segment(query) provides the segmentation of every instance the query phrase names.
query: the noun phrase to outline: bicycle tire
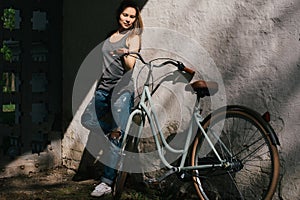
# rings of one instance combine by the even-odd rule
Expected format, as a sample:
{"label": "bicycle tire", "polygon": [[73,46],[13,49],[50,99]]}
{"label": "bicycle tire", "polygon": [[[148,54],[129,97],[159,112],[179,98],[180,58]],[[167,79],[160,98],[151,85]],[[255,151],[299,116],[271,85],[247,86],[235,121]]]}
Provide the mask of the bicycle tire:
{"label": "bicycle tire", "polygon": [[[194,174],[193,179],[195,188],[200,199],[247,199],[262,199],[271,200],[276,189],[279,176],[279,158],[277,146],[272,143],[265,126],[265,121],[251,109],[245,107],[235,106],[220,109],[210,115],[204,120],[203,125],[204,129],[210,137],[214,135],[217,128],[222,129],[219,136],[213,143],[215,147],[222,159],[230,159],[238,164],[228,169],[215,168],[208,170],[193,170]],[[209,150],[205,153],[201,152],[207,147],[207,143],[199,130],[193,144],[191,154],[191,165],[194,166],[200,163],[213,163],[217,161],[216,156]],[[230,156],[220,141],[222,141],[232,153]]]}
{"label": "bicycle tire", "polygon": [[117,174],[117,176],[114,184],[113,195],[114,199],[120,199],[123,191],[124,190],[124,186],[127,178],[128,173],[123,171],[119,171]]}
{"label": "bicycle tire", "polygon": [[[116,199],[120,199],[123,191],[124,191],[124,188],[125,184],[128,174],[128,172],[124,171],[122,171],[122,166],[121,166],[119,170],[116,172],[116,176],[113,189],[113,198]],[[126,141],[127,142],[123,142],[123,149],[127,151],[132,152],[136,149],[136,142],[132,136],[128,136],[128,137]],[[120,164],[122,165],[122,163]]]}

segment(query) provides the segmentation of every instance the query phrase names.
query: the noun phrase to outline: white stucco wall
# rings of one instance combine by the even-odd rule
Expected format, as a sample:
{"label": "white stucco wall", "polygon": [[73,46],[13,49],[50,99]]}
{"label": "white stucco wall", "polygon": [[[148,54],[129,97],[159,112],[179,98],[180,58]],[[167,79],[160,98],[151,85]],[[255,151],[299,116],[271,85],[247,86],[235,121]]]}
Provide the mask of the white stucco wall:
{"label": "white stucco wall", "polygon": [[204,1],[194,0],[181,1],[175,0],[170,1],[164,0],[149,0],[143,10],[144,21],[146,26],[162,27],[174,30],[191,38],[200,43],[213,59],[222,75],[226,90],[227,104],[242,104],[250,107],[262,113],[269,109],[272,117],[272,124],[281,142],[280,151],[282,178],[279,185],[279,191],[273,199],[279,199],[279,195],[284,199],[298,199],[300,195],[300,164],[299,149],[300,141],[299,137],[300,123],[300,45],[300,2],[296,0],[281,1],[277,0],[260,0],[256,1],[238,0],[229,0],[225,1],[217,0]]}
{"label": "white stucco wall", "polygon": [[[278,190],[273,199],[297,200],[300,195],[300,141],[299,137],[300,123],[300,81],[300,0],[258,0],[254,1],[242,0],[229,0],[225,1],[219,0],[148,0],[142,11],[145,26],[170,30],[182,35],[196,42],[207,53],[204,57],[212,59],[222,78],[225,88],[227,104],[241,104],[263,113],[267,110],[271,113],[271,123],[278,135],[281,144],[279,148],[281,161],[281,177]],[[67,131],[63,143],[67,147],[74,144],[75,139],[80,137],[74,135],[78,134],[78,121],[74,120]],[[70,148],[66,148],[62,156],[67,160],[72,160]],[[155,46],[155,41],[159,44],[160,40],[154,40],[151,35],[147,35],[143,42],[147,45],[147,41],[154,41],[151,45]],[[174,48],[184,46],[184,41],[174,41]],[[161,41],[167,41],[169,34],[162,35]],[[198,66],[194,66],[201,72],[201,61]],[[82,145],[76,151],[82,151]],[[204,62],[211,64],[211,60]]]}

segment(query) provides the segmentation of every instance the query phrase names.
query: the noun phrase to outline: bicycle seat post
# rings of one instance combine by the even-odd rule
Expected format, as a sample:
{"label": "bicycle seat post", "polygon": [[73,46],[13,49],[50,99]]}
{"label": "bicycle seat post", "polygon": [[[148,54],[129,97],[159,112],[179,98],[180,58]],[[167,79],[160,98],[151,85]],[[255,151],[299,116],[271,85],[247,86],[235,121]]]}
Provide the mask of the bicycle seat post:
{"label": "bicycle seat post", "polygon": [[197,95],[197,96],[194,108],[194,112],[200,113],[202,111],[201,108],[201,103],[200,99],[201,99],[199,95],[196,94],[194,95]]}

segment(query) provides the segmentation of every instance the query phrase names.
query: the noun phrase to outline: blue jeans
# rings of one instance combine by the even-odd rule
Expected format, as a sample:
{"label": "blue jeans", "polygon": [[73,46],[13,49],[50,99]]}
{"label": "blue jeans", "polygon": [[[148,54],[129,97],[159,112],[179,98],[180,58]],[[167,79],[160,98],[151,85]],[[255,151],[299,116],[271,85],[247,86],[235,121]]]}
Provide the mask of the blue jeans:
{"label": "blue jeans", "polygon": [[[111,93],[101,90],[97,90],[95,93],[95,108],[99,123],[103,131],[106,135],[115,129],[120,128],[123,136],[125,130],[130,112],[133,105],[133,97],[134,97],[132,93],[127,91],[122,93],[112,102]],[[121,145],[121,139],[113,139],[109,138],[112,144],[110,148],[111,150],[111,154],[109,166],[111,167],[105,166],[103,175],[101,180],[111,186],[116,175],[116,171],[112,167],[116,166],[119,158],[119,148]],[[112,121],[107,121],[106,115],[111,112],[113,116]]]}

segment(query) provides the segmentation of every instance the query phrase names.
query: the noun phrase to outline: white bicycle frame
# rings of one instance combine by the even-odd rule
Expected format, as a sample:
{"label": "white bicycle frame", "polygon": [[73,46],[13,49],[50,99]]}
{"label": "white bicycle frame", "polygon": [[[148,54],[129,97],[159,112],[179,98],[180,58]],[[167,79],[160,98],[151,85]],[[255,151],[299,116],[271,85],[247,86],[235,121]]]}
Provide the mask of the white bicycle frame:
{"label": "white bicycle frame", "polygon": [[[123,138],[124,143],[127,138],[131,124],[135,115],[147,116],[153,137],[154,137],[155,143],[158,151],[159,157],[165,166],[170,169],[174,169],[174,167],[177,171],[188,170],[192,170],[208,168],[217,167],[222,167],[227,165],[227,161],[222,159],[219,154],[215,148],[213,143],[203,128],[201,124],[203,118],[200,113],[200,105],[196,106],[194,110],[192,119],[189,128],[186,139],[183,149],[175,149],[170,146],[167,142],[162,132],[157,115],[154,109],[148,84],[144,84],[143,90],[140,101],[137,108],[130,114],[128,121]],[[192,139],[193,131],[193,127],[194,121],[197,125],[197,126],[204,136],[206,140],[218,159],[220,163],[218,164],[205,164],[197,166],[185,166],[185,162],[187,157],[188,152],[190,143]],[[179,167],[177,166],[172,166],[165,158],[163,150],[163,145],[168,151],[182,155]],[[139,139],[141,135],[144,123],[140,124],[137,136]],[[215,139],[219,140],[217,134],[212,134]],[[223,143],[221,141],[221,145],[224,146],[226,151],[230,154],[230,153]],[[162,142],[162,146],[160,143],[158,137],[157,130]],[[122,154],[125,152],[121,152],[121,156]],[[121,149],[124,151],[124,148]]]}

